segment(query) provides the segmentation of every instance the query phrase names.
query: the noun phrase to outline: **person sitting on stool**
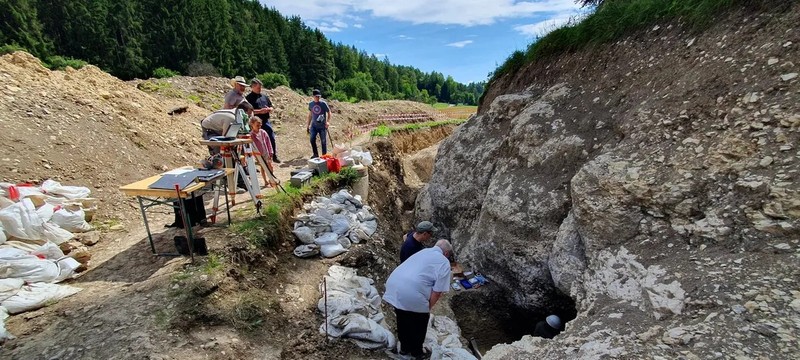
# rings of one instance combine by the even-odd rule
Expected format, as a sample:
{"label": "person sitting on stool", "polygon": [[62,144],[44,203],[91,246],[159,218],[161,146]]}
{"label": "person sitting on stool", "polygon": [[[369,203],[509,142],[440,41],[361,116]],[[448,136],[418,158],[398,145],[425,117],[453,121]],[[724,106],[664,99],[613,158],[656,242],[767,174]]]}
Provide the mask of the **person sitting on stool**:
{"label": "person sitting on stool", "polygon": [[557,335],[563,330],[562,325],[561,319],[556,315],[549,315],[544,321],[540,321],[536,324],[534,329],[533,336],[542,337],[542,338],[551,339]]}

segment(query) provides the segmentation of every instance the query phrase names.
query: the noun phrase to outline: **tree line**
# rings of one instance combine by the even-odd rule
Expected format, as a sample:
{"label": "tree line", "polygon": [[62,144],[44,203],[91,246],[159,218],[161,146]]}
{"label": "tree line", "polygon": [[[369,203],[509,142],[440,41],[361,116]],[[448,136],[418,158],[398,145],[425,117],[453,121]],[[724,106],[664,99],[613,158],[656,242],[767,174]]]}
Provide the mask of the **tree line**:
{"label": "tree line", "polygon": [[78,59],[91,63],[122,79],[145,78],[174,72],[192,76],[241,76],[268,79],[272,86],[286,85],[307,93],[313,88],[319,88],[329,98],[348,101],[368,100],[404,99],[419,101],[476,104],[484,88],[484,83],[461,84],[438,72],[427,73],[410,66],[392,65],[387,58],[380,59],[354,47],[331,42],[321,31],[307,27],[299,17],[286,17],[254,0],[0,0],[0,43],[7,49],[22,48],[45,60],[54,56]]}

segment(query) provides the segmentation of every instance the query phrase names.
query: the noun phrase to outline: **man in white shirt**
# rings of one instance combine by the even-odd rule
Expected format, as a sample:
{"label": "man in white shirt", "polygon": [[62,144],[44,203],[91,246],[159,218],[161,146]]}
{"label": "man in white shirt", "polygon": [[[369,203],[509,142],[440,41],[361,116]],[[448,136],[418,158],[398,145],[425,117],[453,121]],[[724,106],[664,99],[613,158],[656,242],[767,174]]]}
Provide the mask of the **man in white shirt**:
{"label": "man in white shirt", "polygon": [[386,283],[386,290],[383,299],[394,307],[397,320],[397,330],[401,353],[408,354],[420,359],[423,355],[422,347],[426,334],[430,311],[443,294],[449,290],[451,278],[450,265],[450,259],[453,253],[452,246],[448,240],[439,240],[434,247],[419,251],[398,266],[391,274]]}

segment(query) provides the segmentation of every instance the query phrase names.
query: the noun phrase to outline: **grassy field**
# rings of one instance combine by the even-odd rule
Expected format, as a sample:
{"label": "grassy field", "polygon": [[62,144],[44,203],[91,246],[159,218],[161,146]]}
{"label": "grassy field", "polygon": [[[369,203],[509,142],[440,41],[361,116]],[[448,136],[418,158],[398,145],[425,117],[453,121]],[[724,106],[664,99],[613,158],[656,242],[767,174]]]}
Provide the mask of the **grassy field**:
{"label": "grassy field", "polygon": [[660,22],[678,20],[689,28],[698,31],[710,26],[720,13],[738,8],[747,7],[758,10],[763,9],[774,9],[780,6],[791,5],[792,1],[768,0],[609,0],[581,22],[556,29],[528,46],[526,51],[516,51],[500,66],[495,70],[490,82],[507,73],[514,73],[526,64],[545,57],[581,49],[590,45],[611,42],[633,32]]}
{"label": "grassy field", "polygon": [[456,124],[460,124],[466,121],[465,119],[449,119],[451,120],[433,121],[390,126],[383,124],[380,125],[369,134],[374,137],[388,137],[393,131],[404,130],[415,130],[423,128],[431,128],[445,125]]}
{"label": "grassy field", "polygon": [[455,106],[449,106],[452,104],[444,103],[436,103],[432,105],[434,109],[441,110],[451,108],[449,109],[455,108],[459,109],[472,108],[477,109],[477,106],[468,105],[464,105],[460,104]]}

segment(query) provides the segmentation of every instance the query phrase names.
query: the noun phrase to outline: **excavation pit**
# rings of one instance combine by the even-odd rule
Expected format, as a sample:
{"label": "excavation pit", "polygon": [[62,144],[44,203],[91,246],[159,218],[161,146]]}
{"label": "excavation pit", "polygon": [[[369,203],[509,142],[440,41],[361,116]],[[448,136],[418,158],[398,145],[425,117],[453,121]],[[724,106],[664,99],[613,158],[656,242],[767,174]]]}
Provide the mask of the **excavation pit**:
{"label": "excavation pit", "polygon": [[475,290],[460,291],[450,299],[450,306],[464,338],[468,341],[474,338],[478,345],[479,351],[483,354],[495,345],[514,342],[526,335],[531,335],[537,322],[544,320],[548,315],[555,314],[560,316],[563,322],[574,319],[577,314],[574,301],[556,290],[549,296],[550,300],[546,308],[527,309],[513,304],[508,293],[492,284]]}

